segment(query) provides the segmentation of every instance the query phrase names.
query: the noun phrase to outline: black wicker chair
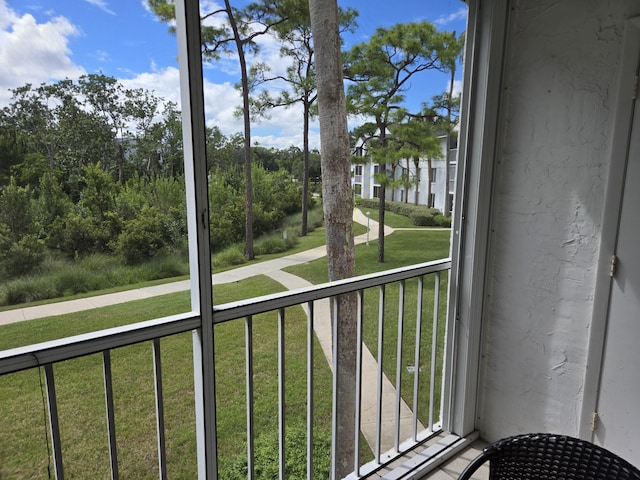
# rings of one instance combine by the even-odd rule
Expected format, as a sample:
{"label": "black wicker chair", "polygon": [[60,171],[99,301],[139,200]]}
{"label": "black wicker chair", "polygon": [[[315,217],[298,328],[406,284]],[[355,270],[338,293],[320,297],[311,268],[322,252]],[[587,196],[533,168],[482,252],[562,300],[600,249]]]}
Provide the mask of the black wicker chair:
{"label": "black wicker chair", "polygon": [[561,435],[539,433],[514,436],[499,441],[484,448],[482,453],[467,466],[460,476],[458,480],[469,480],[481,465],[489,461],[489,480],[640,480],[640,471],[625,460],[604,449],[583,440]]}

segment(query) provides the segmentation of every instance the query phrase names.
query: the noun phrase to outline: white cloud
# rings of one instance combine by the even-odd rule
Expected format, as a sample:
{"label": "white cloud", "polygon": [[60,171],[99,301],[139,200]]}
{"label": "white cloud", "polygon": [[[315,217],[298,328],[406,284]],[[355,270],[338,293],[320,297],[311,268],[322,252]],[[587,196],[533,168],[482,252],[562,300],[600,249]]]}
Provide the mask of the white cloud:
{"label": "white cloud", "polygon": [[117,15],[114,11],[110,9],[107,3],[103,0],[84,0],[88,3],[94,6],[111,15]]}
{"label": "white cloud", "polygon": [[453,97],[459,96],[462,94],[463,86],[463,81],[461,80],[454,80],[453,89]]}
{"label": "white cloud", "polygon": [[444,26],[449,24],[455,21],[462,20],[466,19],[468,10],[465,5],[458,10],[452,13],[437,18],[433,23],[439,26]]}
{"label": "white cloud", "polygon": [[[261,145],[266,147],[287,148],[291,145],[302,146],[302,111],[300,105],[287,109],[281,108],[273,109],[270,113],[270,118],[252,123],[252,144],[257,142]],[[217,126],[224,135],[229,136],[243,131],[243,119],[235,115],[236,110],[241,106],[242,102],[240,92],[230,83],[215,83],[205,80],[204,88],[206,125],[210,127]],[[131,78],[120,80],[126,88],[143,88],[153,91],[155,95],[164,99],[175,102],[180,108],[179,70],[173,66],[155,71],[139,74]],[[311,134],[311,148],[319,148],[319,138],[316,131]],[[313,122],[311,126],[317,128],[317,122]]]}
{"label": "white cloud", "polygon": [[[76,79],[87,72],[84,68],[73,63],[69,46],[69,39],[81,34],[79,28],[60,15],[40,24],[31,14],[20,15],[7,6],[6,0],[0,0],[0,101],[0,106],[8,104],[11,96],[7,89],[30,83],[37,85],[67,78]],[[265,147],[288,148],[291,144],[302,146],[302,114],[300,105],[288,109],[278,108],[270,112],[271,118],[252,123],[252,143],[258,142]],[[241,104],[241,95],[231,82],[216,83],[205,79],[205,114],[208,127],[216,126],[227,136],[243,131],[242,118],[236,116],[235,112]],[[119,80],[126,88],[143,88],[154,91],[157,96],[180,105],[179,72],[175,67],[162,67],[151,61],[149,72],[129,74]],[[261,50],[258,58],[272,67],[274,73],[285,72],[289,60],[280,58],[279,47],[273,38],[264,35],[260,38]],[[311,136],[311,148],[319,148],[316,121]],[[94,55],[101,57],[101,61],[110,62],[108,51],[97,50]],[[229,69],[234,68],[237,74],[237,59],[231,56],[226,63]],[[108,5],[104,2],[91,1],[95,5]],[[272,84],[269,88],[278,89],[284,86]],[[217,5],[210,2],[206,8],[213,8]]]}
{"label": "white cloud", "polygon": [[68,43],[70,37],[79,35],[79,30],[64,17],[56,17],[44,23],[37,23],[34,17],[29,14],[19,15],[8,7],[5,0],[0,0],[0,72],[0,105],[6,105],[12,95],[7,90],[29,83],[36,85],[45,82],[67,78],[75,78],[85,73],[83,68],[73,63]]}

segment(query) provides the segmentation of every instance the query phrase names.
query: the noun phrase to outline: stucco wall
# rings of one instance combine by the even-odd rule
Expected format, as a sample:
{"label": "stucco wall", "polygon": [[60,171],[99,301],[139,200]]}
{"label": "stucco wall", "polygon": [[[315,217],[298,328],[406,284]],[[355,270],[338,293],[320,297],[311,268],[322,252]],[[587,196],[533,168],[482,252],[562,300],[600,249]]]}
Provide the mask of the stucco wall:
{"label": "stucco wall", "polygon": [[640,13],[638,0],[515,0],[509,32],[501,135],[495,181],[487,297],[483,331],[483,362],[478,425],[484,438],[491,440],[526,431],[551,431],[577,435],[592,308],[611,137],[625,17]]}

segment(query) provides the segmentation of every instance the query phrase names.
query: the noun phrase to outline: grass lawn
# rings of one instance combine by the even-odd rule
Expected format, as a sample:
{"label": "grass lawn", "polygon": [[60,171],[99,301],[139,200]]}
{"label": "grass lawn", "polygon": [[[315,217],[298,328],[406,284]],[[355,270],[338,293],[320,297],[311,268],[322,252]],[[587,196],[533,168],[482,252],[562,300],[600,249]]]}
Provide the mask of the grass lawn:
{"label": "grass lawn", "polygon": [[[108,478],[109,468],[101,357],[95,355],[65,362],[55,366],[66,475],[70,478]],[[149,342],[113,350],[112,358],[120,472],[122,478],[157,478],[157,456],[151,346]],[[47,478],[47,429],[43,405],[40,376],[35,369],[0,378],[0,478]],[[243,458],[246,450],[244,321],[236,321],[216,326],[216,377],[218,402],[219,454],[222,479],[241,478]],[[196,478],[191,334],[181,334],[161,340],[169,478]],[[164,316],[189,310],[189,293],[185,292],[56,317],[0,326],[0,350]],[[277,459],[277,328],[274,312],[254,318],[256,448],[260,458]],[[306,317],[300,307],[287,309],[286,326],[287,427],[295,443],[288,451],[291,465],[302,464],[305,453],[300,438],[306,407]],[[355,248],[358,275],[449,256],[449,231],[397,231],[386,239],[386,262],[378,265],[376,241]],[[331,375],[317,341],[314,361],[316,436],[327,439],[331,420]],[[397,345],[398,285],[386,288],[383,366],[388,376],[394,383]],[[216,286],[216,301],[222,303],[279,291],[283,287],[267,277],[256,277],[234,284]],[[425,278],[420,375],[421,398],[428,398],[428,384],[433,296],[433,278]],[[406,283],[403,365],[413,364],[417,280]],[[373,355],[377,355],[377,324],[378,294],[377,289],[365,293],[365,340]],[[316,283],[326,282],[326,258],[287,270]],[[447,276],[442,274],[440,324],[438,332],[438,359],[442,357]],[[413,377],[403,369],[401,392],[411,405]],[[324,231],[318,230],[305,239],[311,244],[324,240]],[[320,443],[317,458],[321,463],[329,460],[325,443]],[[419,410],[420,418],[426,421],[424,401]],[[435,384],[440,392],[440,377]]]}
{"label": "grass lawn", "polygon": [[[108,450],[103,388],[101,355],[93,355],[57,364],[55,368],[65,470],[67,478],[107,478],[109,474]],[[158,478],[151,343],[146,342],[112,351],[112,359],[120,473],[122,478]],[[0,478],[22,479],[47,478],[47,459],[46,428],[38,371],[30,370],[0,378]],[[240,470],[246,450],[244,321],[233,321],[215,327],[216,355],[217,413],[221,478],[234,478],[233,473]],[[191,334],[180,334],[161,341],[169,478],[196,478],[192,346]],[[189,304],[189,293],[185,292],[80,313],[9,325],[1,327],[0,350],[22,344],[42,341],[186,311]],[[254,317],[254,362],[256,442],[261,451],[273,451],[277,419],[277,329],[275,313]],[[286,311],[286,377],[287,425],[292,433],[299,432],[305,420],[306,404],[306,317],[300,307]],[[316,344],[315,375],[316,434],[326,437],[330,429],[331,407],[331,375],[320,348]],[[283,288],[268,277],[256,277],[236,284],[217,286],[216,295],[219,303],[276,292]],[[328,460],[327,455],[318,455],[319,462]],[[289,456],[301,453],[290,448]]]}
{"label": "grass lawn", "polygon": [[[393,228],[423,228],[421,227],[417,227],[413,225],[412,221],[408,216],[401,215],[385,210],[385,224]],[[370,219],[377,221],[378,219],[378,209],[369,209],[359,208],[366,216],[366,212],[370,212]]]}

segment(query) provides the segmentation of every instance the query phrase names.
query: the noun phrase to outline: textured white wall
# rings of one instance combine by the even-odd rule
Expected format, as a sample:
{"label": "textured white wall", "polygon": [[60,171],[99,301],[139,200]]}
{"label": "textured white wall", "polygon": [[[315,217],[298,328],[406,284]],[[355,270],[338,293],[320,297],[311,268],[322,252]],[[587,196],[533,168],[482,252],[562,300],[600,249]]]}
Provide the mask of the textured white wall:
{"label": "textured white wall", "polygon": [[625,17],[640,14],[639,0],[514,0],[508,43],[506,87],[502,113],[504,121],[496,173],[495,199],[492,208],[492,229],[485,328],[483,332],[483,358],[479,416],[479,425],[484,438],[491,440],[527,431],[549,431],[577,435],[592,308],[603,205],[622,41]]}

